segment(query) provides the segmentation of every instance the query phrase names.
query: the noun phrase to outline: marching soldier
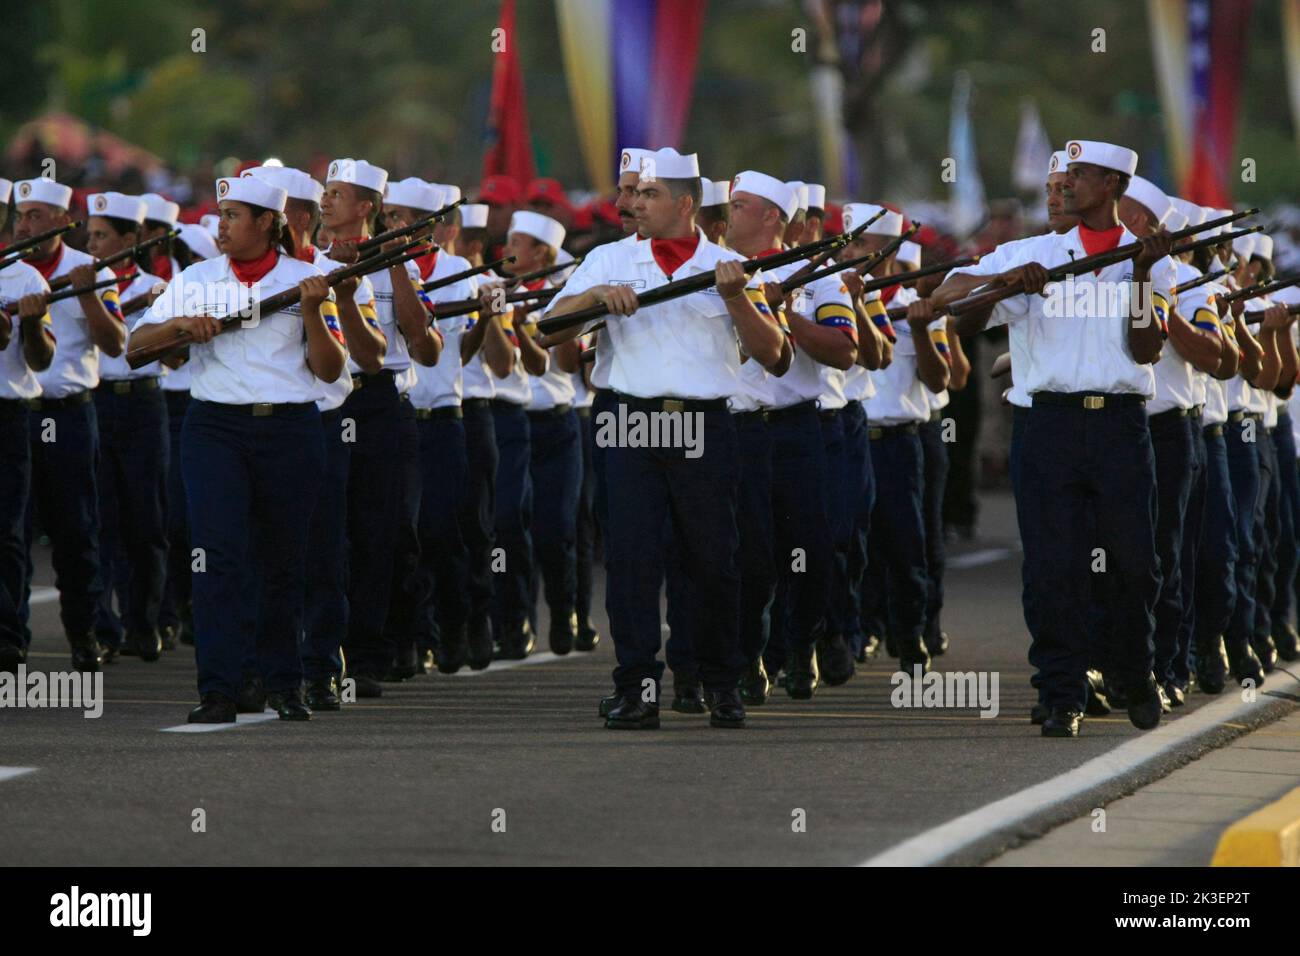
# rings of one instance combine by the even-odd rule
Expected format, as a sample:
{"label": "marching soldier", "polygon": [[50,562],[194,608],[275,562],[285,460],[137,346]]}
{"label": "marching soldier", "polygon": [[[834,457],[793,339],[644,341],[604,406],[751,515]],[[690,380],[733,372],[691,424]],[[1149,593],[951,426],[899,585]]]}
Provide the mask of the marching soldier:
{"label": "marching soldier", "polygon": [[[163,650],[158,618],[165,584],[167,553],[165,504],[169,435],[166,404],[160,389],[162,369],[157,361],[133,371],[122,356],[103,355],[100,359],[100,383],[94,394],[100,449],[97,486],[100,520],[100,566],[103,585],[97,631],[108,661],[119,652],[133,653],[145,661],[156,661]],[[111,192],[88,196],[88,251],[99,260],[137,243],[146,208],[144,200]],[[134,279],[118,280],[119,303],[146,297],[133,314],[124,316],[128,330],[137,324],[159,279],[140,269]],[[118,277],[137,270],[134,262],[126,261],[112,267]],[[121,619],[112,607],[115,591],[121,608]]]}
{"label": "marching soldier", "polygon": [[[147,241],[176,229],[180,209],[179,205],[155,193],[146,193],[140,197],[145,203],[146,209],[144,221],[140,233],[140,241]],[[152,247],[150,264],[148,272],[164,282],[168,281],[180,271],[180,265],[174,254],[174,240],[168,239]]]}
{"label": "marching soldier", "polygon": [[[1116,207],[1138,165],[1134,151],[1104,143],[1074,140],[1067,145],[1066,211],[1078,214],[1081,225],[1063,235],[1050,234],[995,249],[976,265],[954,270],[928,302],[946,305],[985,283],[1023,288],[1024,293],[1004,302],[1012,322],[1028,322],[1031,359],[1024,384],[1032,397],[1021,450],[1021,484],[1037,491],[1020,499],[1026,562],[1034,566],[1024,584],[1035,593],[1025,606],[1032,639],[1031,662],[1038,668],[1049,715],[1041,727],[1044,737],[1074,737],[1086,702],[1089,647],[1088,612],[1094,547],[1100,545],[1112,583],[1110,617],[1118,636],[1112,667],[1126,695],[1131,723],[1143,730],[1158,725],[1162,709],[1160,689],[1152,673],[1154,620],[1152,613],[1160,583],[1154,542],[1155,470],[1143,405],[1154,396],[1154,376],[1149,365],[1159,357],[1163,330],[1146,302],[1137,317],[1130,317],[1130,297],[1145,287],[1170,245],[1166,232],[1140,239],[1142,249],[1136,258],[1075,278],[1075,284],[1122,283],[1125,295],[1076,296],[1071,304],[1085,312],[1086,322],[1046,315],[1041,292],[1047,284],[1047,269],[1136,240],[1118,221]],[[968,334],[985,320],[957,321],[957,333]]]}
{"label": "marching soldier", "polygon": [[[659,727],[659,588],[663,558],[662,533],[667,521],[695,591],[691,629],[699,675],[714,727],[743,727],[745,715],[739,692],[737,530],[736,526],[737,444],[726,399],[737,390],[741,350],[763,366],[779,360],[783,335],[771,317],[760,312],[761,274],[748,281],[736,255],[708,242],[694,223],[700,198],[698,158],[665,148],[650,155],[654,177],[638,181],[635,214],[646,241],[611,243],[590,252],[547,313],[557,316],[601,303],[609,310],[607,333],[613,362],[609,379],[621,412],[690,414],[701,429],[702,455],[689,459],[684,448],[647,448],[616,441],[606,447],[610,566],[607,600],[618,663],[613,676],[622,700],[609,712],[605,725],[612,729],[651,729]],[[717,281],[712,289],[638,310],[637,291],[714,269]]]}
{"label": "marching soldier", "polygon": [[702,204],[698,220],[708,240],[725,246],[730,214],[730,181],[716,182],[710,179],[702,177]]}
{"label": "marching soldier", "polygon": [[[193,264],[173,280],[132,332],[131,348],[153,348],[173,340],[183,331],[189,340],[193,398],[185,422],[182,450],[192,543],[204,556],[205,567],[193,577],[193,604],[200,704],[188,717],[194,723],[234,723],[244,661],[247,621],[257,619],[257,656],[270,704],[284,720],[310,719],[311,711],[303,701],[299,637],[302,629],[309,525],[324,459],[318,402],[323,396],[323,383],[337,381],[344,370],[345,351],[327,280],[316,267],[291,257],[292,241],[282,235],[286,190],[252,176],[217,180],[222,257]],[[258,299],[297,287],[302,302],[221,335],[218,319]],[[255,592],[248,589],[250,555],[260,584]],[[248,607],[252,592],[259,595],[257,609]]]}
{"label": "marching soldier", "polygon": [[[32,479],[32,452],[28,404],[41,393],[37,374],[47,369],[56,350],[51,318],[43,296],[49,287],[37,269],[15,258],[0,267],[0,376],[0,672],[16,673],[17,666],[26,660],[28,635],[20,610],[27,584],[27,550],[24,531]],[[7,210],[12,183],[0,178],[0,227]]]}
{"label": "marching soldier", "polygon": [[[50,365],[36,376],[42,392],[31,407],[32,495],[29,505],[26,537],[29,555],[32,543],[33,505],[39,508],[42,524],[51,538],[62,622],[72,650],[73,668],[84,671],[98,670],[103,652],[95,638],[95,616],[102,588],[99,560],[99,518],[95,475],[99,451],[94,389],[99,383],[99,356],[121,356],[126,335],[115,285],[52,304],[50,312],[58,347]],[[17,217],[13,236],[19,241],[70,221],[71,188],[43,178],[16,183]],[[110,268],[95,269],[91,255],[70,248],[57,236],[29,250],[24,257],[49,284],[64,278],[78,289],[115,276]],[[28,585],[29,590],[33,566],[28,556]]]}

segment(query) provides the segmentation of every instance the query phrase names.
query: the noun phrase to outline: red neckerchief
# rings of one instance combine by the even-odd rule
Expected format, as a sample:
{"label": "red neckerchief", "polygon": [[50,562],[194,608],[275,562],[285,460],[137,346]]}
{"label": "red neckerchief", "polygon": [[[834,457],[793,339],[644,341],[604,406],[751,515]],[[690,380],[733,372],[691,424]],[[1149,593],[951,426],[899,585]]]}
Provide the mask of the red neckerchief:
{"label": "red neckerchief", "polygon": [[313,245],[307,244],[297,250],[296,258],[301,261],[310,263],[314,263],[318,250]]}
{"label": "red neckerchief", "polygon": [[523,283],[524,290],[529,291],[536,291],[540,289],[544,286],[546,281],[544,277],[532,281]]}
{"label": "red neckerchief", "polygon": [[1090,256],[1117,248],[1125,228],[1120,224],[1105,230],[1092,230],[1081,223],[1078,227],[1079,238],[1086,255]]}
{"label": "red neckerchief", "polygon": [[888,287],[881,291],[880,298],[882,302],[887,305],[902,287],[901,283],[899,283]]}
{"label": "red neckerchief", "polygon": [[133,262],[128,261],[126,262],[112,265],[111,268],[119,280],[117,284],[119,295],[124,294],[126,290],[135,279],[124,280],[122,277],[130,273],[137,268]]}
{"label": "red neckerchief", "polygon": [[675,239],[660,239],[654,238],[650,240],[652,254],[656,262],[670,279],[675,271],[694,254],[699,242],[699,237],[696,232],[689,236]]}
{"label": "red neckerchief", "polygon": [[435,268],[439,250],[435,247],[433,250],[420,256],[416,257],[414,261],[417,265],[419,269],[419,273],[422,280],[427,280]]}
{"label": "red neckerchief", "polygon": [[172,277],[172,270],[171,259],[167,254],[157,253],[151,257],[151,268],[152,274],[165,281],[169,281]]}
{"label": "red neckerchief", "polygon": [[64,245],[60,242],[55,253],[49,257],[43,260],[30,259],[26,260],[27,263],[37,269],[48,282],[53,273],[60,263],[63,255]]}
{"label": "red neckerchief", "polygon": [[231,269],[238,281],[245,285],[250,286],[264,278],[277,264],[279,256],[278,250],[274,247],[270,247],[264,254],[255,259],[241,261],[230,259]]}

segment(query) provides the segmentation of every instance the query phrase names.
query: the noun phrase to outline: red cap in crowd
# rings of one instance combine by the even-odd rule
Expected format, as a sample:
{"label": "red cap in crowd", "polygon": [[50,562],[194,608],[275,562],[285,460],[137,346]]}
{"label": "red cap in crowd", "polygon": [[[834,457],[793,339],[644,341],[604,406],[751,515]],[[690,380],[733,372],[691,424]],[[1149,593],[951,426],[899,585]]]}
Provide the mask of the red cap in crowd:
{"label": "red cap in crowd", "polygon": [[479,202],[491,205],[516,205],[519,200],[519,189],[515,180],[510,176],[498,174],[484,178],[481,184],[479,194]]}
{"label": "red cap in crowd", "polygon": [[553,178],[539,178],[530,183],[525,199],[527,203],[542,202],[547,202],[562,208],[570,208],[571,205],[559,181]]}

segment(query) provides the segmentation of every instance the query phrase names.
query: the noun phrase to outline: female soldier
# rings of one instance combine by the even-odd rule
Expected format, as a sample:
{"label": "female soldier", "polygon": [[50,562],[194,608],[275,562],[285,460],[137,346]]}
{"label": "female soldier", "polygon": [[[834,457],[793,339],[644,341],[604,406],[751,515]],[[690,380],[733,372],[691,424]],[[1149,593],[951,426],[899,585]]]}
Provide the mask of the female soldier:
{"label": "female soldier", "polygon": [[[270,704],[283,719],[309,719],[312,713],[303,702],[298,638],[302,627],[308,525],[316,497],[324,457],[318,400],[324,396],[323,383],[338,380],[346,356],[327,280],[316,267],[279,252],[287,191],[252,177],[218,179],[220,257],[191,265],[175,278],[132,333],[131,348],[156,346],[184,333],[189,336],[192,398],[183,428],[182,465],[195,561],[193,605],[200,705],[189,714],[190,723],[234,722],[248,622],[257,617],[257,654]],[[301,292],[300,304],[254,318],[220,336],[220,317],[296,286]],[[245,569],[251,546],[261,583],[259,608],[250,610]]]}

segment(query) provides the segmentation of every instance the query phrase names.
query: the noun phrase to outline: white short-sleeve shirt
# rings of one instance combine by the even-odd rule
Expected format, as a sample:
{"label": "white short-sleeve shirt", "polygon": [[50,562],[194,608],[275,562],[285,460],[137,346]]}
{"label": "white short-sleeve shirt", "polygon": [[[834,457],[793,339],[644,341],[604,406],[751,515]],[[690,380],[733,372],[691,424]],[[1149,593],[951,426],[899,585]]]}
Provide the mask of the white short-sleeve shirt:
{"label": "white short-sleeve shirt", "polygon": [[[91,337],[88,322],[77,297],[71,297],[51,304],[49,308],[57,344],[51,365],[37,375],[43,398],[56,399],[96,387],[100,379],[100,352]],[[74,267],[94,262],[93,256],[60,243],[60,260],[49,276],[50,283],[68,274]],[[115,283],[96,292],[110,314],[120,319],[117,287]],[[96,282],[115,278],[112,268],[105,267],[96,271]]]}
{"label": "white short-sleeve shirt", "polygon": [[[22,351],[22,329],[17,307],[18,300],[27,295],[41,294],[48,291],[48,284],[36,269],[21,261],[16,261],[0,270],[0,302],[10,306],[11,336],[7,346],[0,353],[0,399],[32,399],[42,394],[37,376],[28,365]],[[47,321],[45,328],[53,332],[52,321]]]}

